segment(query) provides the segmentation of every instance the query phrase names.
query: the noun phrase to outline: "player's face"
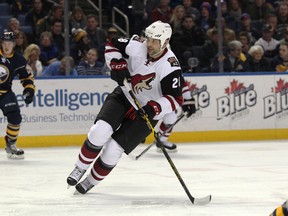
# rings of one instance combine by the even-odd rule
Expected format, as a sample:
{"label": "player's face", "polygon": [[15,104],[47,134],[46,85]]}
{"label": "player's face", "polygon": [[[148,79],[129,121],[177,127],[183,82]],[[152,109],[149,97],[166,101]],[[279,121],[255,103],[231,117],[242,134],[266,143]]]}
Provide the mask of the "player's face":
{"label": "player's face", "polygon": [[149,57],[156,58],[160,56],[161,54],[161,43],[159,39],[147,38],[147,50]]}
{"label": "player's face", "polygon": [[5,55],[10,55],[12,53],[14,46],[14,42],[10,41],[2,41],[2,53]]}

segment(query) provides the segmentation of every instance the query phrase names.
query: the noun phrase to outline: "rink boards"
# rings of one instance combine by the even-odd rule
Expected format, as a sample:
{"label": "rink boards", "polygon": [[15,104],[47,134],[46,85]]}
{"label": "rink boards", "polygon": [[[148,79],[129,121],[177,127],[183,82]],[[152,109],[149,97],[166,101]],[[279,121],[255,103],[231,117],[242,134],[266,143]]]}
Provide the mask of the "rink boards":
{"label": "rink boards", "polygon": [[[196,101],[197,111],[193,116],[178,123],[170,139],[176,142],[192,142],[225,141],[278,139],[288,139],[288,73],[251,73],[239,74],[233,73],[228,74],[193,75],[184,77],[190,82],[192,94]],[[15,80],[13,88],[17,96],[22,115],[22,123],[19,141],[23,147],[61,146],[80,145],[85,138],[108,93],[112,91],[116,85],[109,77],[103,76],[99,77],[89,77],[36,79],[35,83],[37,88],[34,103],[26,107],[22,95],[23,89],[18,80]],[[5,135],[7,121],[2,115],[0,119],[1,129],[1,136]],[[146,141],[151,143],[153,139],[151,135]]]}

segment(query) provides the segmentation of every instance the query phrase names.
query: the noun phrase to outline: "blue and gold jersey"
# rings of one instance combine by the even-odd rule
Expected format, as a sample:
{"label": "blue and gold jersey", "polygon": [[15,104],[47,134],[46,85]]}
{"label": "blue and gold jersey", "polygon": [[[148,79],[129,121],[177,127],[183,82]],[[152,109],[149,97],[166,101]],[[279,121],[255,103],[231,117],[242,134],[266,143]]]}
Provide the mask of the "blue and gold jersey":
{"label": "blue and gold jersey", "polygon": [[30,88],[35,89],[34,83],[34,79],[33,75],[30,70],[27,70],[27,63],[25,58],[21,55],[17,53],[13,52],[10,56],[6,57],[4,57],[1,50],[0,51],[0,95],[1,95],[11,90],[12,86],[13,78],[14,80],[15,76],[19,78],[21,83],[22,84],[24,88]]}

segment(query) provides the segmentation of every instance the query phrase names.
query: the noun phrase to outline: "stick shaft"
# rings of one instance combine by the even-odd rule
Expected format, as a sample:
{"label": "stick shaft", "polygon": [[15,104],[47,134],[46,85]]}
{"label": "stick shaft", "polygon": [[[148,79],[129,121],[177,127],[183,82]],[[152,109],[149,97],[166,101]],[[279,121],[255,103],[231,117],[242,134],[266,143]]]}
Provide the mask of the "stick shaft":
{"label": "stick shaft", "polygon": [[[159,145],[161,149],[169,163],[171,167],[181,184],[184,190],[192,203],[194,204],[194,202],[195,198],[191,195],[188,189],[181,176],[173,162],[159,138],[159,137],[155,131],[155,130],[150,121],[147,115],[143,115],[143,118],[146,122],[149,128],[150,128],[154,135],[154,137]],[[145,112],[142,108],[133,92],[132,91],[127,81],[128,80],[124,80],[124,84],[129,93],[134,101],[136,106],[137,106],[138,110],[140,110],[145,113]]]}
{"label": "stick shaft", "polygon": [[[139,155],[135,156],[136,161],[137,160],[143,155],[153,146],[154,146],[155,142],[153,142],[153,143],[146,147]],[[177,120],[177,121],[172,124],[174,125],[172,125],[167,129],[166,129],[164,133],[168,131],[176,125],[185,115],[183,113]]]}

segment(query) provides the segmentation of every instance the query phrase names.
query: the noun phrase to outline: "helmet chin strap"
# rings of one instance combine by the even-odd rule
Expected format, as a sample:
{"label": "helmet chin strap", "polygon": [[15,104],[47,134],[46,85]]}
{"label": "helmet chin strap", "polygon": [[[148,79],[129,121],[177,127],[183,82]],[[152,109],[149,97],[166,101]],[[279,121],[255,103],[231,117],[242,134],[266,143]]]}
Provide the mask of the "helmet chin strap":
{"label": "helmet chin strap", "polygon": [[160,51],[152,56],[149,56],[152,58],[156,58],[161,55],[163,51],[167,46],[166,44],[165,46],[165,42],[161,47],[162,47],[164,48],[160,48]]}

